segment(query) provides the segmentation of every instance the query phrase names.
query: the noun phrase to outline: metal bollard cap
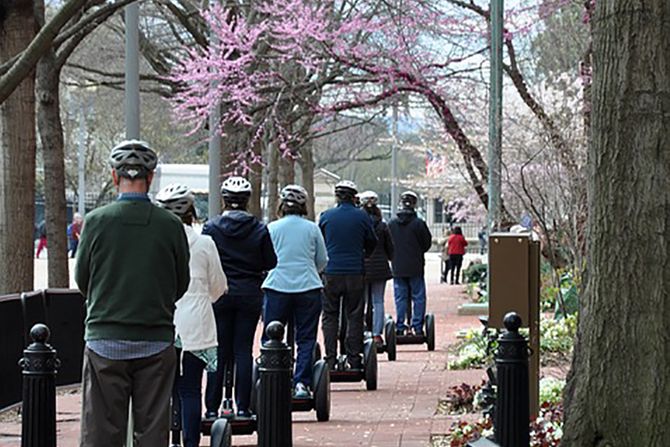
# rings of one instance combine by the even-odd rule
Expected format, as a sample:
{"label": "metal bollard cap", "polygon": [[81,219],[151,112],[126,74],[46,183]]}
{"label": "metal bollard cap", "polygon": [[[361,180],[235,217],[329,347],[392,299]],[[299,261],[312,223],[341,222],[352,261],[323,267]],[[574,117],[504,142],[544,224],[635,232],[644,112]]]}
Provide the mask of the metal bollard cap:
{"label": "metal bollard cap", "polygon": [[45,343],[49,340],[50,336],[50,331],[48,327],[44,324],[38,323],[31,328],[30,335],[33,341],[37,343]]}
{"label": "metal bollard cap", "polygon": [[520,316],[515,312],[508,312],[504,318],[503,323],[508,332],[518,333],[519,329],[522,324],[522,320]]}
{"label": "metal bollard cap", "polygon": [[265,332],[268,338],[273,341],[279,342],[283,341],[285,329],[284,326],[281,322],[277,321],[273,321],[268,324]]}

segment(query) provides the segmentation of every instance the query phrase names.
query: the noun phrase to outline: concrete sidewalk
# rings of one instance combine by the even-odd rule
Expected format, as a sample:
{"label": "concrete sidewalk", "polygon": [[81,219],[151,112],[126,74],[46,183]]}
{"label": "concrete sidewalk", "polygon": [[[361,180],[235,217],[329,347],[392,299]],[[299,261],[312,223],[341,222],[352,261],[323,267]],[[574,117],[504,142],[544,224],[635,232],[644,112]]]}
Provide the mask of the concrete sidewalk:
{"label": "concrete sidewalk", "polygon": [[[477,317],[458,317],[455,308],[465,300],[462,287],[439,284],[439,257],[429,253],[427,264],[428,310],[436,315],[436,350],[429,353],[424,345],[398,346],[397,362],[388,362],[384,353],[379,356],[379,390],[370,392],[365,390],[365,383],[333,384],[331,421],[318,424],[314,413],[293,413],[293,446],[331,446],[424,447],[428,445],[431,433],[445,434],[457,417],[435,415],[439,398],[446,396],[447,387],[465,382],[478,383],[483,375],[482,371],[447,371],[447,348],[456,341],[456,332],[460,329],[480,326]],[[80,398],[79,393],[60,395],[58,399],[58,447],[72,447],[77,445]],[[0,417],[0,446],[20,446],[20,421],[4,421]],[[256,436],[234,437],[234,446],[255,446]],[[386,295],[386,312],[395,314],[392,296],[392,282],[388,281]],[[208,445],[208,438],[203,438],[202,445]]]}

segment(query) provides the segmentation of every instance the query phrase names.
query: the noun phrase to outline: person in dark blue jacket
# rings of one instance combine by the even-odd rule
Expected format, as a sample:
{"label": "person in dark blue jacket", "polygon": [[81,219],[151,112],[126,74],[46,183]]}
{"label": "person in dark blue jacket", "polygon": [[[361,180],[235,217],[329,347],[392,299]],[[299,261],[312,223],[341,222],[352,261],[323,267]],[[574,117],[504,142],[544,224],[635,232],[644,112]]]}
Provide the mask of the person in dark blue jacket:
{"label": "person in dark blue jacket", "polygon": [[217,326],[218,350],[217,372],[208,374],[205,403],[207,418],[217,417],[222,398],[225,366],[235,364],[235,397],[238,416],[248,417],[252,383],[252,349],[256,330],[262,310],[263,296],[261,285],[267,272],[276,266],[277,260],[269,232],[264,224],[246,210],[251,191],[251,184],[243,177],[231,177],[223,182],[221,190],[223,198],[224,210],[222,214],[209,220],[203,228],[202,233],[210,236],[216,244],[222,266],[228,280],[229,292],[213,304]]}
{"label": "person in dark blue jacket", "polygon": [[[395,249],[392,260],[392,264],[397,321],[396,325],[398,334],[405,334],[409,323],[415,335],[423,336],[423,327],[426,308],[426,291],[424,275],[424,253],[431,248],[432,236],[425,222],[417,216],[415,210],[419,198],[413,191],[405,191],[401,196],[401,209],[395,218],[390,221],[388,225],[392,236]],[[411,298],[412,302],[412,319],[406,323],[408,310],[408,302]]]}
{"label": "person in dark blue jacket", "polygon": [[335,187],[337,206],[322,213],[319,220],[319,226],[324,236],[328,255],[328,263],[325,269],[325,281],[323,303],[322,329],[324,336],[326,359],[330,368],[334,368],[336,364],[340,304],[341,300],[347,321],[347,330],[345,344],[348,368],[357,369],[362,368],[363,336],[363,317],[365,290],[364,271],[364,259],[372,253],[378,241],[372,226],[372,222],[367,213],[355,207],[354,201],[357,193],[357,187],[353,182],[344,180],[338,183]]}

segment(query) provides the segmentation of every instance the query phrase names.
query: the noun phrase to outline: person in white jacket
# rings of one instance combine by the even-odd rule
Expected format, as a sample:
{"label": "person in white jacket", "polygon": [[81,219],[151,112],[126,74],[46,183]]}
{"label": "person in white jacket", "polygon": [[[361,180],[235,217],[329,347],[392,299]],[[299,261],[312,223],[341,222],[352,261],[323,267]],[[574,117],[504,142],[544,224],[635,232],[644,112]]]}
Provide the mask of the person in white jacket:
{"label": "person in white jacket", "polygon": [[176,385],[182,409],[183,442],[185,447],[199,447],[202,406],[202,377],[204,369],[210,372],[217,370],[217,340],[216,323],[212,305],[228,291],[227,282],[214,241],[208,236],[199,234],[191,227],[196,216],[193,193],[186,185],[172,184],[162,189],[156,196],[157,205],[174,213],[182,220],[190,249],[190,283],[187,291],[181,300],[177,301],[174,319],[176,337],[175,346],[181,349],[179,368],[176,379]]}

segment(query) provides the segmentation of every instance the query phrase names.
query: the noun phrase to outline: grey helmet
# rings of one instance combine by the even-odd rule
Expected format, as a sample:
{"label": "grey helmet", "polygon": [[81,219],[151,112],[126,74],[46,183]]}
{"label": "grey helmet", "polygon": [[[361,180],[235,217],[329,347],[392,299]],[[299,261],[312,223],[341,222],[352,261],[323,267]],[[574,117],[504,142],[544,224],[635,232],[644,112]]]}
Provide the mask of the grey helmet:
{"label": "grey helmet", "polygon": [[418,200],[418,195],[412,191],[406,191],[401,194],[400,199],[401,205],[402,203],[403,208],[408,209],[413,209],[417,206]]}
{"label": "grey helmet", "polygon": [[363,207],[369,207],[376,206],[378,202],[378,196],[376,192],[368,190],[361,193],[358,196],[360,200]]}
{"label": "grey helmet", "polygon": [[180,217],[186,215],[192,209],[194,201],[194,195],[188,187],[182,184],[175,183],[165,187],[158,192],[155,199],[158,206],[172,212]]}
{"label": "grey helmet", "polygon": [[250,182],[245,178],[237,176],[227,178],[221,185],[221,192],[224,202],[231,205],[234,208],[239,208],[247,203],[250,197],[252,190]]}
{"label": "grey helmet", "polygon": [[139,140],[125,140],[115,146],[112,150],[109,157],[109,164],[120,176],[132,179],[140,178],[144,178],[156,168],[157,162],[157,154],[151,149],[147,143]]}
{"label": "grey helmet", "polygon": [[281,190],[280,197],[281,201],[289,205],[289,206],[293,203],[301,206],[305,205],[307,200],[308,194],[304,187],[295,184],[291,184],[286,186]]}
{"label": "grey helmet", "polygon": [[354,182],[347,180],[342,180],[335,185],[335,194],[338,199],[348,200],[353,201],[355,197],[358,192],[358,188]]}

